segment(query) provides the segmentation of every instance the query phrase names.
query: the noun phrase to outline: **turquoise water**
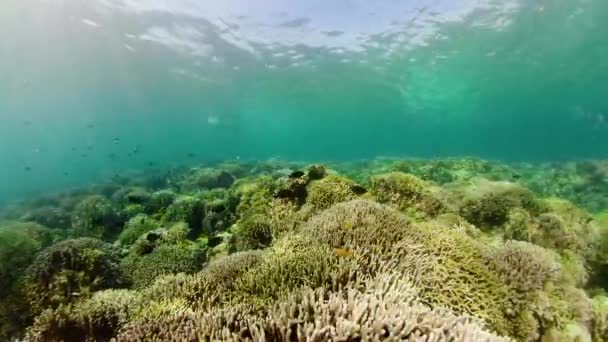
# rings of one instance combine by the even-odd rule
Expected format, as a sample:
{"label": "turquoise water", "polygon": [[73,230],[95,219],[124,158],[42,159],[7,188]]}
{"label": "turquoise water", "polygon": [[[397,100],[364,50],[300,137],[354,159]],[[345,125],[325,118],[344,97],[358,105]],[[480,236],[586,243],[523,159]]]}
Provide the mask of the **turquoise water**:
{"label": "turquoise water", "polygon": [[606,342],[608,327],[608,0],[1,0],[0,5],[0,341],[46,342],[127,341],[447,341]]}
{"label": "turquoise water", "polygon": [[608,108],[606,102],[608,75],[608,3],[602,0],[558,1],[378,1],[338,1],[328,5],[321,1],[267,1],[256,4],[234,0],[216,4],[212,1],[42,0],[30,1],[4,0],[0,14],[0,157],[2,198],[21,197],[26,194],[80,184],[130,170],[212,160],[283,158],[293,160],[343,160],[390,155],[423,157],[467,155],[506,160],[565,160],[607,157],[608,151]]}

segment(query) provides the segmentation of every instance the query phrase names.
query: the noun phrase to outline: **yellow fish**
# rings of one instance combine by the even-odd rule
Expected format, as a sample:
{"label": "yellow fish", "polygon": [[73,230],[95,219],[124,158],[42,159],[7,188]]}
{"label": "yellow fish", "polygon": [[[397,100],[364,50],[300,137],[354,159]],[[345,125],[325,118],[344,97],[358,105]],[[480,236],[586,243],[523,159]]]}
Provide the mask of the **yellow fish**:
{"label": "yellow fish", "polygon": [[348,249],[341,248],[337,248],[336,247],[335,252],[338,257],[350,257],[354,254]]}

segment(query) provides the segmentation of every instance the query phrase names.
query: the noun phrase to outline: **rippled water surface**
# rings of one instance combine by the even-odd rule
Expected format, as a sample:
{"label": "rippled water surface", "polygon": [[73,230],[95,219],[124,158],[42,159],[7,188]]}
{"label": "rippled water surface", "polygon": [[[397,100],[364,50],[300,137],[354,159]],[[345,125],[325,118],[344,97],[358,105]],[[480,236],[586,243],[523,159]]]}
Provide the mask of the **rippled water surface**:
{"label": "rippled water surface", "polygon": [[0,6],[0,150],[0,197],[7,198],[74,185],[126,171],[210,160],[282,158],[294,160],[356,159],[387,155],[424,157],[466,155],[509,160],[557,160],[607,157],[608,151],[608,38],[608,2],[602,0],[412,1],[334,1],[78,0],[4,0]]}

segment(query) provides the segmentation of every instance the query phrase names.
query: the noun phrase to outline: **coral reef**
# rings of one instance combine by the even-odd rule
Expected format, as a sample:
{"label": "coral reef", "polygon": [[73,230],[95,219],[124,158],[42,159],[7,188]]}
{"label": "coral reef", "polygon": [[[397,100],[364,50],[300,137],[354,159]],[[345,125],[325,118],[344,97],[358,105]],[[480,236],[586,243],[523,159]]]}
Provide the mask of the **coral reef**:
{"label": "coral reef", "polygon": [[103,289],[125,286],[126,282],[120,270],[119,264],[121,259],[120,250],[108,244],[98,240],[89,238],[80,238],[60,242],[45,249],[39,253],[28,268],[24,279],[23,290],[28,301],[31,314],[35,316],[48,308],[55,308],[61,305],[71,303],[90,296],[93,292]]}
{"label": "coral reef", "polygon": [[470,158],[426,160],[386,159],[315,164],[274,160],[263,162],[226,162],[146,174],[137,172],[86,188],[28,200],[0,210],[0,340],[51,341],[234,340],[319,341],[392,340],[427,341],[607,341],[608,331],[608,224],[605,164],[600,162],[549,164],[499,163]]}
{"label": "coral reef", "polygon": [[111,240],[119,232],[122,227],[122,219],[117,215],[115,207],[111,201],[104,197],[99,195],[93,195],[84,199],[77,204],[72,213],[72,217],[71,221],[75,236],[87,236],[107,240]]}
{"label": "coral reef", "polygon": [[153,283],[155,279],[163,275],[179,273],[181,272],[190,273],[197,271],[202,267],[206,258],[206,246],[195,243],[187,239],[188,229],[184,226],[179,224],[167,229],[159,229],[149,232],[142,236],[134,243],[129,252],[122,260],[121,264],[121,268],[123,272],[130,280],[134,288],[143,288]]}

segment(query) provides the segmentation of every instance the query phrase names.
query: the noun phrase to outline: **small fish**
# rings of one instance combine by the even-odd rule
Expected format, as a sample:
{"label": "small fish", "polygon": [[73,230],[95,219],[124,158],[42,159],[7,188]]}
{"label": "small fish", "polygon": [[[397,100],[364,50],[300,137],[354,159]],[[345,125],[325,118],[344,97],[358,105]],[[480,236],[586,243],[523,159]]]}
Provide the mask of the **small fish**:
{"label": "small fish", "polygon": [[82,159],[83,158],[86,158],[87,156],[87,154],[81,154]]}
{"label": "small fish", "polygon": [[33,123],[29,120],[26,120],[22,123],[26,126],[29,126]]}
{"label": "small fish", "polygon": [[69,173],[67,172],[63,172],[64,177],[65,176],[69,176]]}
{"label": "small fish", "polygon": [[193,153],[189,153],[188,152],[187,157],[192,158],[196,157],[195,156],[195,154]]}
{"label": "small fish", "polygon": [[92,151],[93,149],[93,145],[88,145],[87,148],[87,150]]}
{"label": "small fish", "polygon": [[111,152],[108,156],[109,158],[113,160],[116,159],[116,154],[112,153]]}
{"label": "small fish", "polygon": [[519,174],[513,174],[512,177],[514,179],[520,179],[521,177],[521,175]]}
{"label": "small fish", "polygon": [[357,195],[361,195],[366,193],[367,191],[365,188],[359,185],[355,184],[356,185],[351,185],[351,191]]}
{"label": "small fish", "polygon": [[147,165],[151,167],[155,165],[155,163],[151,161],[150,161],[146,163],[148,164]]}
{"label": "small fish", "polygon": [[305,173],[301,171],[293,171],[288,177],[293,179],[296,178],[301,178]]}
{"label": "small fish", "polygon": [[118,144],[120,141],[121,140],[117,137],[116,137],[112,139],[112,141],[114,144]]}
{"label": "small fish", "polygon": [[342,248],[336,248],[335,250],[335,254],[339,257],[351,257],[353,256],[353,252],[348,249]]}
{"label": "small fish", "polygon": [[31,171],[31,167],[29,166],[25,166],[25,168],[24,168],[26,172],[27,172]]}
{"label": "small fish", "polygon": [[71,149],[73,152],[76,151],[76,147],[72,147]]}
{"label": "small fish", "polygon": [[94,128],[96,126],[94,124],[90,123],[85,126],[90,129]]}

